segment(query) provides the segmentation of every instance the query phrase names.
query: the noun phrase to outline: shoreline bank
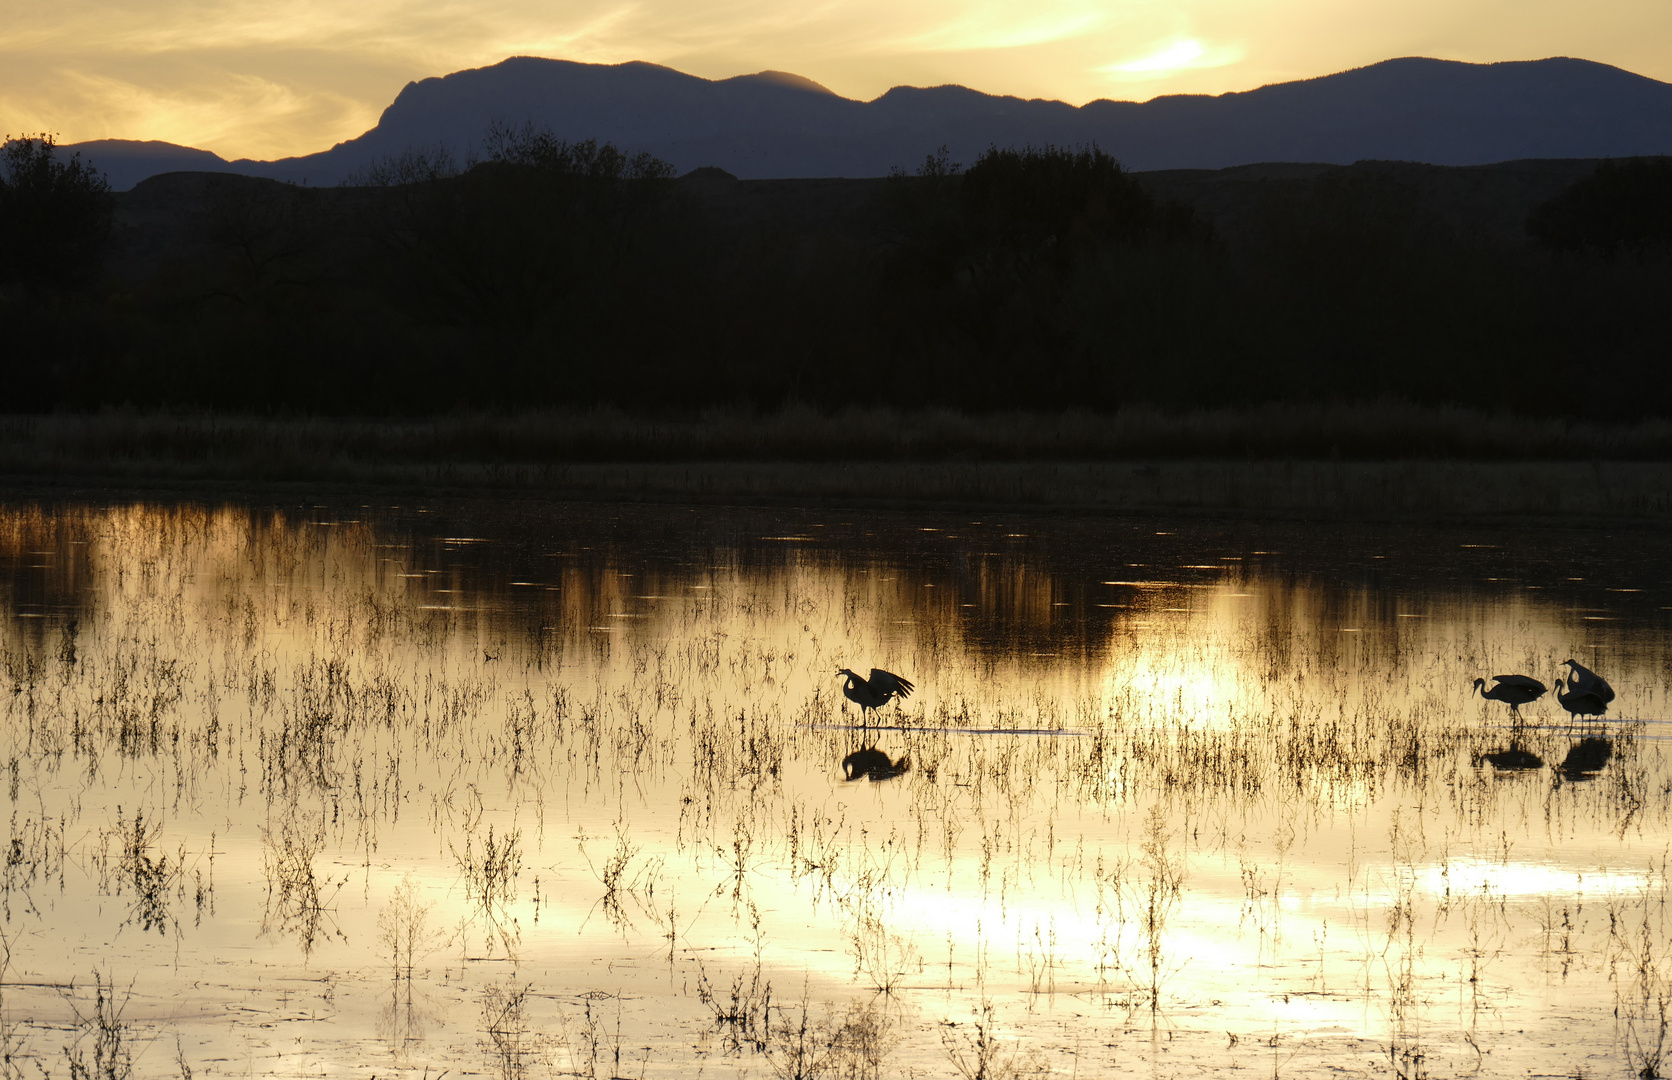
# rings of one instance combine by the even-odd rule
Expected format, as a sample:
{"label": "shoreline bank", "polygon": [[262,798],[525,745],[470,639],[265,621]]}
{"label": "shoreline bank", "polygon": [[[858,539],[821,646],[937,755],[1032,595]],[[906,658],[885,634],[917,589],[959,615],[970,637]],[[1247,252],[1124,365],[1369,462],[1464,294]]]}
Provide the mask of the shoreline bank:
{"label": "shoreline bank", "polygon": [[230,467],[228,462],[132,458],[103,469],[0,474],[0,489],[9,498],[105,498],[129,496],[256,498],[377,492],[408,498],[529,500],[547,502],[700,504],[945,510],[963,507],[1078,516],[1187,516],[1232,518],[1545,525],[1570,528],[1657,527],[1672,522],[1672,463],[1472,462],[1417,460],[1382,462],[1243,461],[1013,462],[660,462],[537,464],[384,462],[305,467],[270,461],[257,471]]}

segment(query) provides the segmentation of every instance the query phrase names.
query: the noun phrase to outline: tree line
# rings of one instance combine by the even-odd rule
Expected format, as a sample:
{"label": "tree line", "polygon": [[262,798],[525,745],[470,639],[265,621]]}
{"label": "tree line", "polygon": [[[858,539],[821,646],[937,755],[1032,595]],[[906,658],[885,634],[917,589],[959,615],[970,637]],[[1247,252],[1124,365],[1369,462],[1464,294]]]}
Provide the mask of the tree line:
{"label": "tree line", "polygon": [[675,177],[667,163],[592,141],[568,142],[532,127],[489,131],[482,160],[457,164],[443,151],[414,150],[366,169],[346,187],[318,190],[229,176],[203,178],[194,209],[162,236],[115,224],[115,196],[79,158],[62,159],[49,136],[7,140],[0,166],[0,313],[6,320],[10,412],[128,405],[237,411],[366,414],[605,404],[662,413],[717,405],[1102,410],[1138,403],[1178,409],[1269,401],[1407,401],[1588,417],[1664,415],[1671,375],[1664,299],[1672,282],[1672,168],[1664,158],[1609,163],[1529,215],[1525,243],[1444,221],[1398,179],[1339,172],[1302,186],[1276,186],[1233,242],[1186,206],[1160,202],[1098,147],[991,149],[966,168],[938,154],[880,184],[863,209],[815,226],[732,212]]}

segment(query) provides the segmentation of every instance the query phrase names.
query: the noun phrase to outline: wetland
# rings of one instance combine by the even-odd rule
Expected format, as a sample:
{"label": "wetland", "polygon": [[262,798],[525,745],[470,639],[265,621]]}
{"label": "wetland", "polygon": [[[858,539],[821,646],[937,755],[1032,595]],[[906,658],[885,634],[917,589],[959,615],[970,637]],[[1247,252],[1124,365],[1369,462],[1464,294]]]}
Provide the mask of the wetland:
{"label": "wetland", "polygon": [[[878,511],[397,499],[10,499],[0,504],[0,767],[6,796],[0,898],[0,1058],[7,1076],[963,1077],[1258,1074],[1654,1076],[1671,1069],[1667,691],[1672,679],[1672,553],[1664,530],[1033,516],[1021,511]],[[1551,694],[1512,712],[1475,694],[1474,679],[1519,672],[1550,682],[1571,657],[1605,675],[1618,694],[1601,719],[1570,718]],[[905,675],[917,689],[864,722],[835,671],[877,668]]]}

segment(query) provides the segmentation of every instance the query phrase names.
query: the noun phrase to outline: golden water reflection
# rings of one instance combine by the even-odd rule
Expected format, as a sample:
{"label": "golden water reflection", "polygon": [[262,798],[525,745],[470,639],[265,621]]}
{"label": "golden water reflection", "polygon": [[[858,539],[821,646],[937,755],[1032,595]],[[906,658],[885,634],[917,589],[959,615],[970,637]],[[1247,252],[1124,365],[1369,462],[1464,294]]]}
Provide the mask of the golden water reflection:
{"label": "golden water reflection", "polygon": [[[1665,542],[1652,536],[1387,530],[526,505],[219,507],[13,504],[0,515],[9,842],[4,882],[4,1039],[46,1070],[77,1065],[58,1029],[96,1031],[102,979],[135,1047],[175,1041],[185,1063],[245,1062],[246,1071],[682,1075],[710,1065],[757,1075],[793,1074],[801,1002],[846,1075],[945,1073],[997,1046],[1014,1069],[1273,1067],[1305,1075],[1352,1061],[1409,1071],[1597,1062],[1640,1070],[1672,985],[1665,979],[1667,607]],[[1521,671],[1551,682],[1569,656],[1605,672],[1620,694],[1606,721],[1576,728],[1549,694],[1514,728],[1506,707],[1471,695],[1474,677]],[[862,731],[833,671],[876,666],[908,675],[919,691]],[[867,745],[911,764],[895,779],[847,781],[839,762]],[[1511,747],[1539,756],[1542,768],[1498,770],[1481,755]],[[1608,740],[1586,769],[1556,769],[1583,738]]]}

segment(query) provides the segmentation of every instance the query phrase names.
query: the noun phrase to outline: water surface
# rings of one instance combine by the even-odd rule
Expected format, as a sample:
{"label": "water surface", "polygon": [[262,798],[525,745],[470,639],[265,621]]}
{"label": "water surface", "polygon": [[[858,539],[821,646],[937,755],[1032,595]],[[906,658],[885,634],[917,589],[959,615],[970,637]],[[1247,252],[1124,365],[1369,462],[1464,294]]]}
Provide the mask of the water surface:
{"label": "water surface", "polygon": [[[15,1070],[146,1075],[739,1075],[1190,1074],[1236,1066],[1301,1076],[1335,1072],[1633,1074],[1658,1060],[1666,1029],[1667,766],[1668,542],[1653,533],[1383,529],[1148,521],[505,504],[233,506],[9,503],[0,512],[7,814],[0,1036]],[[1550,694],[1522,711],[1472,696],[1473,678],[1520,671],[1551,683],[1570,656],[1605,674],[1619,694],[1604,721],[1575,725]],[[878,667],[908,676],[918,691],[865,728],[833,672]],[[910,766],[893,779],[846,781],[841,759],[871,746]],[[1538,766],[1503,770],[1482,756],[1515,749]]]}

